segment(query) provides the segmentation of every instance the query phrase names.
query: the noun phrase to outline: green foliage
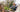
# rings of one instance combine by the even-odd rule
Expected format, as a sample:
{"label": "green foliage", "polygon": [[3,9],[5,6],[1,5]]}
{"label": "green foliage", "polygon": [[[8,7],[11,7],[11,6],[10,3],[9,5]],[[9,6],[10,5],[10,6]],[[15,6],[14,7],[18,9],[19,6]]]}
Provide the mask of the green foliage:
{"label": "green foliage", "polygon": [[10,9],[8,7],[4,7],[5,11],[6,10]]}
{"label": "green foliage", "polygon": [[12,1],[9,6],[9,7],[12,6],[13,1]]}

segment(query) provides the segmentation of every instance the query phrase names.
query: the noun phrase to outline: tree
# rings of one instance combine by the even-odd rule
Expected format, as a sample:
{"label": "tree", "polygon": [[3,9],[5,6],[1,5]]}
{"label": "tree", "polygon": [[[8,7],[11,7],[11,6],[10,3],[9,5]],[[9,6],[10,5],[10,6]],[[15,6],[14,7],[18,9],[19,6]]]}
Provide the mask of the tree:
{"label": "tree", "polygon": [[10,8],[12,5],[13,1],[12,1],[9,6]]}

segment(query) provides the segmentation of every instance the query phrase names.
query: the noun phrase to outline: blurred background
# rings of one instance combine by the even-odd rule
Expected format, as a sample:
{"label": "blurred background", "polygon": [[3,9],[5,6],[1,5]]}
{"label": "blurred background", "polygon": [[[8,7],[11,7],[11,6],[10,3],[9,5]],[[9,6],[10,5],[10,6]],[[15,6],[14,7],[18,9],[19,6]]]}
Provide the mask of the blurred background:
{"label": "blurred background", "polygon": [[[14,0],[0,0],[0,5],[1,5],[1,8],[0,9],[2,10],[0,12],[15,12],[17,7],[16,4],[14,3]],[[2,8],[2,9],[1,9]]]}

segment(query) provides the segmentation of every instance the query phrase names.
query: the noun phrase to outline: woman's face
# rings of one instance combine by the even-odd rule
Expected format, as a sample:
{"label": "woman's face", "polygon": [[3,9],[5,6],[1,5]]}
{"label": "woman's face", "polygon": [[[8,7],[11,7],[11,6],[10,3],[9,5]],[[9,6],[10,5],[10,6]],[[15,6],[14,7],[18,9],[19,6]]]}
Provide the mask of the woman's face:
{"label": "woman's face", "polygon": [[13,6],[15,6],[14,4]]}
{"label": "woman's face", "polygon": [[15,6],[15,3],[13,3],[13,6]]}
{"label": "woman's face", "polygon": [[15,4],[12,5],[15,6]]}

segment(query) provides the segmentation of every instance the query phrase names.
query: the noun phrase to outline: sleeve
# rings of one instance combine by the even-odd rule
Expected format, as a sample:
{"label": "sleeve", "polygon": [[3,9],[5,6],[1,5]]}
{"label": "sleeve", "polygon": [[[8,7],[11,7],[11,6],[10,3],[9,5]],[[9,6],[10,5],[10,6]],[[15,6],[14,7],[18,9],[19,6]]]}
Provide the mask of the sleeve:
{"label": "sleeve", "polygon": [[17,8],[16,6],[15,8]]}

